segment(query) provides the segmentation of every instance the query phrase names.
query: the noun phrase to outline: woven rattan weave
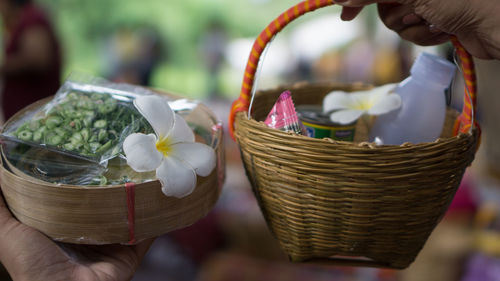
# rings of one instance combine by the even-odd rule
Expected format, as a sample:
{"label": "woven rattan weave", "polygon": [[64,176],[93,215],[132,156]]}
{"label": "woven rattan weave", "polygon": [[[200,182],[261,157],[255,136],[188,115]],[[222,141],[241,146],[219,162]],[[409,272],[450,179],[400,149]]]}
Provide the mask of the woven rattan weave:
{"label": "woven rattan weave", "polygon": [[454,42],[461,60],[467,86],[462,114],[449,109],[441,138],[431,143],[376,146],[372,143],[364,142],[369,126],[368,122],[357,122],[355,142],[339,142],[328,139],[315,139],[269,128],[262,122],[280,94],[285,90],[290,90],[295,104],[321,104],[324,96],[332,90],[342,90],[349,91],[363,89],[361,85],[316,84],[304,83],[257,92],[253,104],[251,118],[247,117],[257,68],[261,54],[274,35],[290,22],[305,13],[334,4],[331,0],[308,0],[300,3],[283,13],[260,34],[255,42],[246,68],[240,97],[233,104],[230,120],[231,133],[239,144],[246,172],[269,227],[292,261],[307,261],[401,268],[407,267],[416,257],[437,224],[444,215],[460,183],[465,170],[473,160],[480,132],[474,121],[475,91],[475,79],[472,60],[458,42]]}

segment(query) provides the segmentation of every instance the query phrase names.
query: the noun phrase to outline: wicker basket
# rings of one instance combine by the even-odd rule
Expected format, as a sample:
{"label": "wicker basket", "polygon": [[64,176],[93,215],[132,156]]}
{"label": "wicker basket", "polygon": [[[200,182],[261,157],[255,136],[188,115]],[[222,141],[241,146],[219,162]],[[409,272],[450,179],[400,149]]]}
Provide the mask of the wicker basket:
{"label": "wicker basket", "polygon": [[[470,58],[462,48],[456,49],[461,57],[470,95],[466,95],[465,111],[458,117],[457,111],[449,110],[445,127],[441,138],[431,143],[376,146],[372,143],[340,142],[329,139],[314,139],[269,128],[262,122],[282,91],[291,90],[295,104],[321,104],[324,96],[332,90],[360,90],[359,85],[311,84],[304,83],[255,93],[252,118],[248,120],[247,115],[254,76],[262,51],[274,35],[289,22],[309,11],[333,4],[330,0],[318,1],[309,0],[293,7],[276,19],[260,35],[255,43],[247,66],[240,97],[233,105],[229,124],[234,127],[234,136],[239,144],[246,172],[268,225],[292,261],[307,261],[398,268],[404,268],[411,264],[446,211],[459,185],[465,169],[473,161],[479,133],[473,127],[471,106],[475,105],[475,92],[474,75]],[[356,129],[357,138],[366,126]],[[455,136],[457,129],[461,132]]]}
{"label": "wicker basket", "polygon": [[[71,243],[84,244],[109,244],[113,243],[134,244],[142,240],[158,236],[167,232],[190,225],[206,215],[217,201],[224,178],[222,131],[221,126],[207,107],[198,104],[198,108],[186,117],[186,121],[212,128],[213,138],[218,143],[209,143],[216,151],[218,161],[216,169],[207,177],[198,177],[197,187],[192,194],[181,199],[165,196],[161,191],[160,183],[155,181],[138,184],[132,184],[109,186],[90,186],[58,185],[39,180],[16,169],[6,159],[2,148],[3,164],[0,168],[0,176],[1,188],[8,207],[16,218],[23,223],[39,230],[54,240]],[[18,119],[24,112],[43,106],[49,99],[45,99],[29,106],[18,113],[7,122]]]}

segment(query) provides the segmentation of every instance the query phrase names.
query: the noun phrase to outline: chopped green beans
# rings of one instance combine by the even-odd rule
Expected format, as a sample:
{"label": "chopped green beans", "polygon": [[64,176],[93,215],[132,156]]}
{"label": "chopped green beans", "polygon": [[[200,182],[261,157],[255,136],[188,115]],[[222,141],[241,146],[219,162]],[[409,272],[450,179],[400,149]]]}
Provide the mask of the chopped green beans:
{"label": "chopped green beans", "polygon": [[53,129],[60,125],[62,122],[62,118],[54,116],[50,116],[45,120],[45,124],[49,129]]}
{"label": "chopped green beans", "polygon": [[52,133],[47,136],[46,140],[45,140],[47,144],[51,145],[56,146],[62,143],[63,139],[60,135],[54,134]]}
{"label": "chopped green beans", "polygon": [[89,145],[92,152],[96,152],[98,148],[102,145],[98,142],[91,142]]}
{"label": "chopped green beans", "polygon": [[94,122],[94,126],[92,127],[96,128],[101,129],[106,127],[107,126],[107,122],[108,121],[104,120],[100,119],[102,120],[98,120]]}
{"label": "chopped green beans", "polygon": [[33,133],[33,141],[38,142],[40,142],[42,140],[43,134],[41,132],[37,131]]}
{"label": "chopped green beans", "polygon": [[109,159],[121,152],[121,143],[128,134],[138,132],[149,134],[153,132],[151,127],[134,107],[131,102],[118,101],[108,94],[94,93],[82,93],[73,91],[64,96],[57,99],[57,104],[52,105],[44,117],[27,121],[11,134],[21,140],[50,145],[74,153],[99,160],[104,156]]}
{"label": "chopped green beans", "polygon": [[71,151],[75,149],[75,146],[71,143],[67,143],[63,145],[63,148],[67,150]]}
{"label": "chopped green beans", "polygon": [[81,130],[80,133],[84,141],[88,141],[89,139],[90,133],[89,129],[85,128]]}
{"label": "chopped green beans", "polygon": [[100,154],[109,149],[112,147],[112,142],[111,140],[107,142],[103,145],[99,147],[96,151],[96,153]]}
{"label": "chopped green beans", "polygon": [[33,133],[31,131],[25,130],[18,133],[18,138],[24,141],[31,141],[33,136]]}
{"label": "chopped green beans", "polygon": [[102,142],[107,138],[108,134],[106,130],[104,129],[100,129],[98,133],[98,141],[101,142]]}

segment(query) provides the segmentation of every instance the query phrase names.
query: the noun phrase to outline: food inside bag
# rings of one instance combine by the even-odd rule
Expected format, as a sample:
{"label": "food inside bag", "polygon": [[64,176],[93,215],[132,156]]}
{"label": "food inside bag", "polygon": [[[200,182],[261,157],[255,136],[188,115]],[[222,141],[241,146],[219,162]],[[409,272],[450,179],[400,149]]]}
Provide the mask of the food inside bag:
{"label": "food inside bag", "polygon": [[[154,130],[132,103],[137,96],[157,94],[148,89],[132,85],[112,83],[102,79],[83,76],[73,76],[64,83],[52,100],[38,108],[34,107],[17,114],[6,123],[1,135],[4,144],[2,148],[9,168],[15,172],[22,172],[38,180],[63,184],[86,185],[98,185],[121,184],[131,181],[140,182],[156,179],[155,172],[137,173],[128,166],[122,148],[125,138],[132,133],[152,134]],[[174,111],[181,115],[188,116],[196,107],[199,102],[184,100],[171,100],[165,96]],[[210,132],[205,133],[203,128],[198,128],[193,124],[189,124],[196,132],[210,136]]]}
{"label": "food inside bag", "polygon": [[21,117],[6,125],[1,136],[5,139],[34,146],[39,146],[55,152],[97,163],[105,166],[108,160],[118,155],[125,137],[134,132],[139,132],[147,134],[153,132],[151,126],[134,107],[133,100],[137,95],[154,94],[146,89],[130,85],[111,83],[99,78],[70,78],[59,90],[53,100],[37,110],[25,112]]}
{"label": "food inside bag", "polygon": [[104,93],[89,93],[72,91],[56,97],[56,99],[39,112],[21,122],[20,126],[9,128],[5,136],[14,138],[25,143],[41,145],[58,151],[65,152],[70,155],[77,156],[101,163],[112,158],[118,154],[123,137],[133,132],[151,133],[152,129],[137,110],[135,110],[132,103],[128,101],[122,101],[112,95]]}

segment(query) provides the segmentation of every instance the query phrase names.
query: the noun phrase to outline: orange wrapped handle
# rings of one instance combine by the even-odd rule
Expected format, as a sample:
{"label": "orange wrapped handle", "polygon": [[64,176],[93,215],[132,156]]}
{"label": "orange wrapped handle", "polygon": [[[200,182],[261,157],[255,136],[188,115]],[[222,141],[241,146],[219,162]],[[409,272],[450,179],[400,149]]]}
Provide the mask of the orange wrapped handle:
{"label": "orange wrapped handle", "polygon": [[465,82],[463,107],[461,114],[456,119],[453,131],[455,135],[468,132],[472,127],[473,123],[476,128],[481,132],[479,125],[474,117],[475,113],[477,92],[477,82],[474,64],[472,57],[463,47],[456,37],[452,36],[451,40],[455,48],[461,64]]}
{"label": "orange wrapped handle", "polygon": [[[272,21],[260,34],[254,42],[247,64],[244,75],[239,98],[233,102],[229,118],[229,127],[231,136],[235,141],[234,132],[234,124],[236,113],[242,111],[248,111],[251,97],[252,89],[254,85],[256,71],[259,64],[262,53],[273,37],[292,21],[307,13],[323,7],[329,6],[334,4],[334,0],[306,0],[292,7]],[[471,128],[474,117],[474,109],[476,106],[476,78],[473,61],[471,56],[462,46],[454,36],[452,41],[460,58],[467,87],[465,93],[463,110],[455,125],[455,133],[462,132],[468,132]]]}

